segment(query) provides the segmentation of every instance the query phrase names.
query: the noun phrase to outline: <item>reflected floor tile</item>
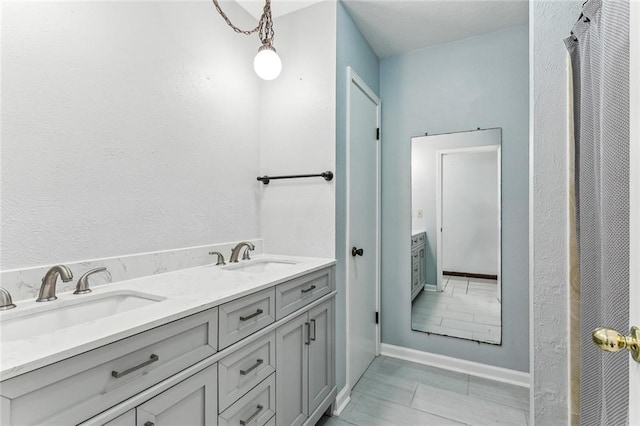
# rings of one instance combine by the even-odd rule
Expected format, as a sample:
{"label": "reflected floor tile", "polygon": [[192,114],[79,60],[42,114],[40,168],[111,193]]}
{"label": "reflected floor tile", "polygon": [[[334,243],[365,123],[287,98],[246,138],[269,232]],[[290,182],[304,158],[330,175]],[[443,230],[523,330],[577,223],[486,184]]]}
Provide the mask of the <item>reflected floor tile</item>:
{"label": "reflected floor tile", "polygon": [[428,332],[435,334],[466,339],[473,339],[473,331],[456,328],[447,327],[440,325],[441,326],[435,325],[430,325]]}
{"label": "reflected floor tile", "polygon": [[492,285],[497,286],[497,280],[495,279],[474,278],[473,278],[469,278],[469,283],[481,284],[486,285]]}
{"label": "reflected floor tile", "polygon": [[378,426],[399,425],[403,426],[412,425],[443,425],[462,426],[462,423],[443,417],[431,414],[420,410],[386,401],[382,401],[365,395],[361,395],[354,404],[353,408],[348,412],[341,415],[339,418],[351,423],[362,426]]}
{"label": "reflected floor tile", "polygon": [[419,384],[412,403],[412,407],[437,415],[450,418],[471,425],[507,425],[526,426],[526,418],[524,410],[510,407],[473,396],[459,394],[425,385]]}
{"label": "reflected floor tile", "polygon": [[494,315],[476,314],[473,315],[473,321],[477,323],[492,325],[500,326],[501,324],[501,318],[498,312],[498,315]]}
{"label": "reflected floor tile", "polygon": [[442,322],[442,327],[444,327],[463,330],[488,334],[493,334],[496,327],[491,325],[471,322],[463,321],[452,319],[444,318]]}
{"label": "reflected floor tile", "polygon": [[491,334],[473,332],[472,339],[480,342],[494,344],[500,344],[501,342],[501,334],[500,330],[497,331]]}

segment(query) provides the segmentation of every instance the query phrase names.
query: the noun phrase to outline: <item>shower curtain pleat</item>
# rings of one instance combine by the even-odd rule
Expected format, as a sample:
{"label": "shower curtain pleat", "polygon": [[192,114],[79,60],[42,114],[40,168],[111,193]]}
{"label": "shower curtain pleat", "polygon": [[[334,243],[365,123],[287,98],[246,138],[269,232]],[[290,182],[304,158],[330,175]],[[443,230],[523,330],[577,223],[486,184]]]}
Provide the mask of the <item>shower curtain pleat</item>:
{"label": "shower curtain pleat", "polygon": [[565,40],[572,61],[574,93],[576,222],[580,271],[581,316],[580,321],[580,423],[584,425],[628,425],[628,353],[611,354],[600,351],[591,341],[592,330],[603,325],[627,333],[629,318],[629,0],[588,0],[583,7],[583,15],[573,28],[572,36]]}

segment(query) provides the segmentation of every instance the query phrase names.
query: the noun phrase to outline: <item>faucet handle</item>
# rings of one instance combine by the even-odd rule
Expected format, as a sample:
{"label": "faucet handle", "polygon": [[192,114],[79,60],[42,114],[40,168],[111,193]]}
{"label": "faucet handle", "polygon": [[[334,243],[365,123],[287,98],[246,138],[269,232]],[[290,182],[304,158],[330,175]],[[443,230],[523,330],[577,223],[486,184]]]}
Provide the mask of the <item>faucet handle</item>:
{"label": "faucet handle", "polygon": [[223,265],[225,265],[224,257],[222,253],[215,251],[211,251],[213,252],[209,252],[209,255],[217,255],[217,259],[216,266]]}
{"label": "faucet handle", "polygon": [[92,291],[89,287],[88,277],[93,274],[99,272],[105,271],[108,269],[105,267],[98,267],[100,268],[91,269],[81,276],[77,283],[76,289],[72,294],[82,294],[89,293]]}
{"label": "faucet handle", "polygon": [[244,250],[242,260],[251,260],[249,252],[252,250],[248,245]]}
{"label": "faucet handle", "polygon": [[9,291],[3,288],[0,288],[0,311],[15,308],[16,306],[12,301],[11,295],[10,295]]}

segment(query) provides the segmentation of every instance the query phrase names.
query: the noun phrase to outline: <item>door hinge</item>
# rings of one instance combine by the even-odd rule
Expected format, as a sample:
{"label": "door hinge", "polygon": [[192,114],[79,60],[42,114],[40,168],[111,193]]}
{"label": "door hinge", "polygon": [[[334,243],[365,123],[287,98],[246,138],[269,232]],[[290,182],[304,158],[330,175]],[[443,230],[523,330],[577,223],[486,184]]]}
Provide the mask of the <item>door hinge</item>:
{"label": "door hinge", "polygon": [[379,324],[379,312],[376,311],[375,314],[375,323],[378,324]]}
{"label": "door hinge", "polygon": [[376,130],[376,140],[380,140],[380,129],[379,126]]}

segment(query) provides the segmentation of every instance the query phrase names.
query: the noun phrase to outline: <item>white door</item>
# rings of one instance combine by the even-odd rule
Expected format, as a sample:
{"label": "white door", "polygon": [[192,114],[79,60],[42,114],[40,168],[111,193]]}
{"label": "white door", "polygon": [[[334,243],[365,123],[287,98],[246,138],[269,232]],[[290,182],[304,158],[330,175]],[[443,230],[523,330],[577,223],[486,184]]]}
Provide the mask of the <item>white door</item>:
{"label": "white door", "polygon": [[[631,142],[630,169],[631,183],[630,190],[631,198],[630,202],[631,210],[630,246],[631,250],[630,265],[630,325],[640,327],[640,117],[640,1],[631,1],[631,23],[630,27],[631,35],[630,39],[631,45],[631,70],[630,74],[631,94],[630,100],[631,112]],[[640,364],[630,357],[629,393],[630,425],[640,425],[640,368]]]}
{"label": "white door", "polygon": [[379,264],[380,196],[380,151],[378,134],[380,113],[380,100],[352,69],[348,68],[347,119],[347,229],[346,233],[347,297],[347,372],[348,384],[352,389],[378,352],[379,333],[376,323],[376,314],[378,310]]}

